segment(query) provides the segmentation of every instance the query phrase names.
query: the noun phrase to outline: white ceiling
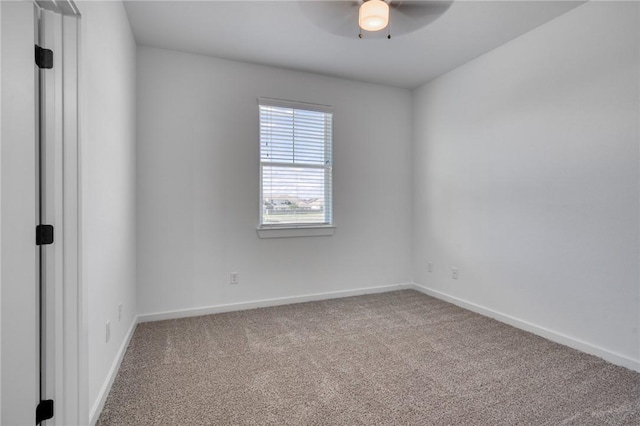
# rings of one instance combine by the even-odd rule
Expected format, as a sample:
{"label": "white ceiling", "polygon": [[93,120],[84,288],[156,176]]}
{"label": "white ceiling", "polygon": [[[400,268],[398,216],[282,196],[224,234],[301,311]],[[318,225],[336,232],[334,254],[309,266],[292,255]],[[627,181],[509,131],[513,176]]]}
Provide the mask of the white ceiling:
{"label": "white ceiling", "polygon": [[152,46],[217,57],[316,73],[406,88],[415,88],[517,37],[581,4],[577,1],[462,1],[456,0],[442,16],[427,26],[411,33],[385,39],[358,39],[356,23],[353,37],[341,37],[319,27],[305,14],[298,1],[126,1],[125,6],[137,43],[141,45]]}

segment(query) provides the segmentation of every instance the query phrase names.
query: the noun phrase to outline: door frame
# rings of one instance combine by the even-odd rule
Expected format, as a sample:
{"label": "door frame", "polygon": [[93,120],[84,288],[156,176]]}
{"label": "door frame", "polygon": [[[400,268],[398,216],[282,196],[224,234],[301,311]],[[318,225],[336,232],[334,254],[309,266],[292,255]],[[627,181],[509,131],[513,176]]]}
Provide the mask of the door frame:
{"label": "door frame", "polygon": [[[63,80],[64,95],[63,112],[63,129],[65,136],[63,154],[63,213],[64,245],[63,266],[64,308],[63,313],[65,358],[56,368],[63,368],[63,388],[59,390],[63,393],[64,407],[64,420],[59,424],[83,424],[89,421],[88,392],[89,388],[88,365],[88,335],[87,292],[82,280],[81,243],[81,220],[80,209],[81,203],[79,108],[79,82],[81,77],[79,73],[80,29],[81,23],[80,14],[74,4],[74,14],[64,14],[63,19],[64,71]],[[69,3],[73,4],[73,0],[65,0]],[[57,5],[64,3],[58,0]]]}
{"label": "door frame", "polygon": [[46,76],[46,97],[53,97],[51,116],[46,123],[45,138],[52,143],[53,151],[47,161],[52,171],[47,170],[47,184],[52,186],[52,191],[48,191],[45,204],[54,206],[45,213],[45,223],[54,222],[56,236],[47,261],[46,279],[52,283],[47,285],[52,297],[47,299],[47,328],[45,381],[46,387],[42,399],[54,399],[54,418],[45,422],[46,426],[81,424],[88,423],[87,393],[88,389],[87,336],[85,302],[86,298],[80,281],[80,225],[79,136],[78,103],[80,12],[72,0],[34,0],[41,9],[41,39],[48,43],[42,47],[54,50],[54,62],[52,72]]}

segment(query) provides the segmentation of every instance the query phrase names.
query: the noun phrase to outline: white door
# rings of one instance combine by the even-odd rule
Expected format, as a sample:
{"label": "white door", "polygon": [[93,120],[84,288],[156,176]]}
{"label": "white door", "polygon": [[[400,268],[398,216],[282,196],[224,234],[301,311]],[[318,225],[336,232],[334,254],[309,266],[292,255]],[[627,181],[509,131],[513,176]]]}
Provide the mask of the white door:
{"label": "white door", "polygon": [[2,59],[1,94],[2,108],[0,161],[1,205],[0,209],[1,311],[0,321],[1,331],[1,425],[33,425],[35,421],[35,409],[39,401],[39,379],[38,268],[38,249],[35,243],[35,229],[38,218],[36,190],[37,186],[36,154],[38,113],[37,106],[37,83],[38,69],[34,61],[34,46],[36,38],[36,8],[33,3],[17,1],[1,1],[0,5],[1,11],[1,50]]}

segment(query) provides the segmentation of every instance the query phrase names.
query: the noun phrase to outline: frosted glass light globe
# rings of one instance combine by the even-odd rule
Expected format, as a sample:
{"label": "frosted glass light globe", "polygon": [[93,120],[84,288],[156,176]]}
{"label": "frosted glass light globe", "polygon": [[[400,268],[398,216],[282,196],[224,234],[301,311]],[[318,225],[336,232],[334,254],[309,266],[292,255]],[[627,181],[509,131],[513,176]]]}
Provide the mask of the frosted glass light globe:
{"label": "frosted glass light globe", "polygon": [[359,7],[359,25],[363,30],[370,31],[378,31],[387,27],[389,19],[389,6],[385,1],[379,0],[367,0]]}

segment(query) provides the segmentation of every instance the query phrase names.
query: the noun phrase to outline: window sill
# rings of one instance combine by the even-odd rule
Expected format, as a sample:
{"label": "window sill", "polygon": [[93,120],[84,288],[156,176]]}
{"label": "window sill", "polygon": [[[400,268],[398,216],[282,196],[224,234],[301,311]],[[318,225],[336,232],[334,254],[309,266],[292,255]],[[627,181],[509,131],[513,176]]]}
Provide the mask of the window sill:
{"label": "window sill", "polygon": [[271,227],[257,228],[257,233],[260,239],[273,238],[284,238],[301,237],[324,236],[332,236],[335,230],[335,226],[312,226],[308,227]]}

